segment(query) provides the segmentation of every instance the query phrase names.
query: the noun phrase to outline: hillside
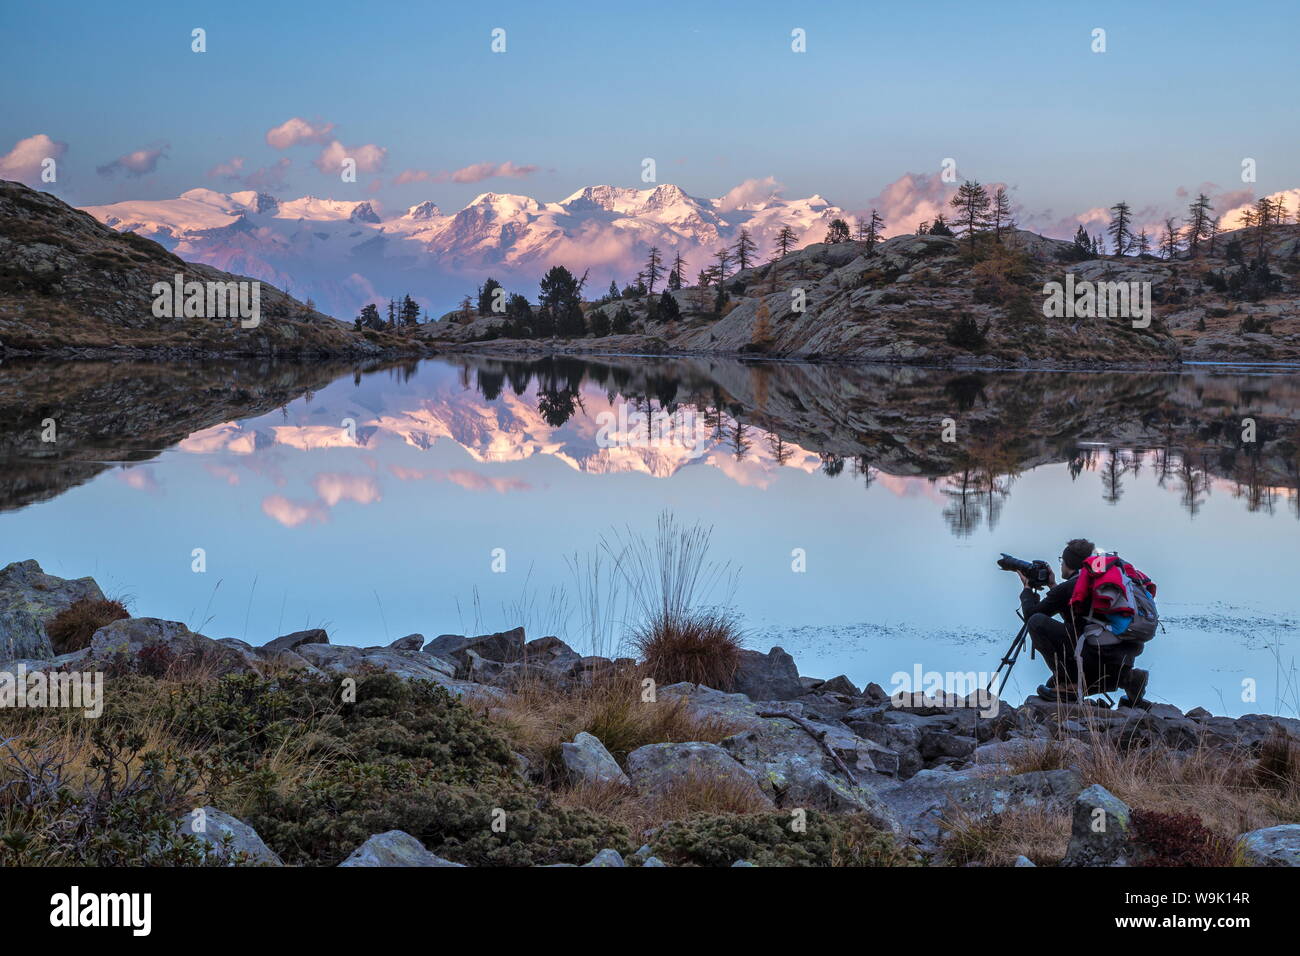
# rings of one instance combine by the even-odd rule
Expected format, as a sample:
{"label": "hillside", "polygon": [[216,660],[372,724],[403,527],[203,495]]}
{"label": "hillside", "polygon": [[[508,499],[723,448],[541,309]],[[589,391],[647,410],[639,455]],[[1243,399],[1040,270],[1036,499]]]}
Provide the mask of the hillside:
{"label": "hillside", "polygon": [[313,309],[265,282],[260,285],[260,314],[257,327],[243,328],[239,318],[158,318],[153,313],[155,282],[172,283],[179,272],[188,281],[227,283],[252,280],[205,265],[186,262],[154,242],[132,233],[118,233],[50,195],[13,182],[0,181],[0,354],[49,354],[78,355],[145,351],[165,355],[367,354],[393,345],[383,336],[362,337],[349,326]]}
{"label": "hillside", "polygon": [[[681,318],[662,323],[648,314],[651,300],[644,296],[601,302],[585,312],[589,328],[597,310],[613,325],[620,310],[627,307],[631,333],[564,341],[512,341],[510,322],[492,316],[431,326],[421,332],[442,345],[508,350],[565,349],[578,351],[758,355],[786,358],[1009,367],[1168,367],[1181,361],[1292,362],[1300,360],[1300,226],[1277,227],[1270,248],[1269,282],[1250,284],[1248,268],[1225,255],[1236,234],[1220,237],[1215,253],[1194,260],[1104,256],[1077,260],[1073,244],[1018,230],[999,244],[982,237],[973,266],[964,241],[933,235],[898,235],[869,250],[865,243],[815,244],[730,276],[725,283],[728,301],[718,310],[715,287],[672,292]],[[1068,273],[1078,282],[1150,283],[1150,327],[1136,329],[1128,318],[1047,318],[1043,310],[1045,282],[1066,283]],[[958,320],[973,320],[973,335],[960,336]],[[800,289],[806,310],[793,308]],[[760,323],[760,305],[767,305],[766,323]]]}

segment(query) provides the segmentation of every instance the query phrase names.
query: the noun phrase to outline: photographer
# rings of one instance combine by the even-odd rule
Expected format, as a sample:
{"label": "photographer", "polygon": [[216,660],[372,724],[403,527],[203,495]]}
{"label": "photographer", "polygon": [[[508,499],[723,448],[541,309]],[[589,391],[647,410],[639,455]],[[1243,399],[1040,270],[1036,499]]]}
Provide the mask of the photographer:
{"label": "photographer", "polygon": [[[1078,694],[1078,665],[1075,655],[1078,638],[1089,622],[1090,605],[1071,605],[1078,573],[1095,549],[1094,543],[1085,539],[1073,539],[1067,543],[1060,557],[1061,582],[1050,569],[1047,573],[1046,593],[1041,600],[1024,572],[1017,570],[1024,586],[1020,596],[1022,610],[1033,648],[1047,663],[1052,674],[1047,683],[1036,690],[1040,697],[1069,700]],[[1147,673],[1129,666],[1142,649],[1141,642],[1111,638],[1104,644],[1086,642],[1082,651],[1085,695],[1118,687],[1136,701],[1145,689]],[[1053,620],[1059,614],[1063,620]]]}

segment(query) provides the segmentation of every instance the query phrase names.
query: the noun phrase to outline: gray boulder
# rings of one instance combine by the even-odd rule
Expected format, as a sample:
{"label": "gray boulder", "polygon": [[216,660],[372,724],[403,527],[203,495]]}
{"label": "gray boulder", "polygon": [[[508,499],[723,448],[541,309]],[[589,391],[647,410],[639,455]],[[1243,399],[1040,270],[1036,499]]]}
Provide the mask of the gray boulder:
{"label": "gray boulder", "polygon": [[1300,824],[1286,824],[1247,832],[1240,836],[1238,842],[1246,859],[1254,866],[1285,867],[1300,867]]}
{"label": "gray boulder", "polygon": [[275,638],[261,647],[265,651],[290,651],[307,644],[329,644],[328,633],[323,629],[315,628],[291,633]]}
{"label": "gray boulder", "polygon": [[661,793],[692,778],[722,779],[731,783],[742,791],[751,791],[755,800],[772,805],[770,801],[748,770],[717,744],[701,742],[648,744],[633,751],[627,757],[627,772],[632,784],[639,793],[652,795]]}
{"label": "gray boulder", "polygon": [[978,769],[956,771],[922,770],[906,781],[895,785],[878,789],[880,799],[900,823],[904,831],[923,847],[936,848],[940,843],[943,821],[957,809],[977,819],[996,815],[1015,808],[1047,807],[1064,810],[1081,790],[1082,784],[1077,774],[1068,770],[1040,771],[1016,775],[984,776]]}
{"label": "gray boulder", "polygon": [[586,867],[625,867],[626,864],[621,855],[615,850],[606,848],[599,851],[592,860],[582,866]]}
{"label": "gray boulder", "polygon": [[415,651],[420,651],[424,643],[424,636],[418,633],[414,633],[398,639],[388,645],[389,649]]}
{"label": "gray boulder", "polygon": [[[267,846],[253,828],[234,817],[209,805],[184,816],[179,821],[181,833],[194,836],[205,844],[205,856],[222,860],[228,866],[238,865],[239,854],[247,854],[245,865],[270,866],[284,866],[279,856]],[[222,845],[226,836],[232,838],[228,848]]]}
{"label": "gray boulder", "polygon": [[12,563],[0,570],[0,660],[25,659],[47,660],[55,656],[45,628],[48,621],[81,599],[104,600],[104,595],[93,578],[67,579],[45,574],[37,562],[31,559]]}
{"label": "gray boulder", "polygon": [[467,653],[472,652],[482,660],[501,663],[516,662],[524,657],[525,635],[523,626],[511,630],[468,638],[456,635],[440,635],[423,648],[426,653],[463,665],[467,662]]}
{"label": "gray boulder", "polygon": [[822,694],[831,693],[842,694],[851,697],[862,697],[862,692],[844,675],[839,675],[822,683],[815,688],[816,693]]}
{"label": "gray boulder", "polygon": [[393,830],[370,837],[341,863],[339,867],[463,867],[463,864],[455,863],[440,857],[427,850],[419,840],[403,831]]}
{"label": "gray boulder", "polygon": [[243,647],[226,643],[192,632],[183,623],[152,618],[132,618],[115,621],[95,632],[90,643],[91,657],[100,663],[135,670],[147,661],[152,667],[162,667],[174,663],[210,667],[217,675],[257,671],[257,657]]}
{"label": "gray boulder", "polygon": [[1128,866],[1131,853],[1131,813],[1129,807],[1099,784],[1094,784],[1081,792],[1075,799],[1070,844],[1061,866]]}
{"label": "gray boulder", "polygon": [[572,743],[561,743],[561,758],[571,778],[578,783],[613,783],[631,786],[630,780],[598,738],[584,731],[577,734]]}
{"label": "gray boulder", "polygon": [[774,647],[766,656],[756,651],[741,649],[738,667],[733,679],[733,690],[755,700],[791,700],[805,694],[793,657],[779,647]]}

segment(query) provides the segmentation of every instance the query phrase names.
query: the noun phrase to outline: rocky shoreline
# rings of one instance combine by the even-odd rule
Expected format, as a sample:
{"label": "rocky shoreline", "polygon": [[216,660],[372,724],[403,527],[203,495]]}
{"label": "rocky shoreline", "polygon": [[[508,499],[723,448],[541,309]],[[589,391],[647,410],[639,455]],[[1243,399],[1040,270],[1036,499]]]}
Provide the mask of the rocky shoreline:
{"label": "rocky shoreline", "polygon": [[[766,654],[744,650],[728,692],[688,682],[655,687],[632,660],[580,655],[555,636],[528,640],[522,628],[479,636],[412,634],[381,647],[334,646],[321,628],[295,632],[257,646],[232,638],[210,639],[177,622],[127,616],[97,629],[84,648],[58,654],[45,625],[79,601],[104,599],[93,578],[66,580],[46,574],[30,559],[0,569],[0,671],[28,680],[81,672],[107,673],[110,681],[199,663],[207,681],[247,677],[314,679],[334,683],[361,675],[388,674],[403,682],[430,682],[492,722],[523,688],[545,687],[551,694],[575,695],[617,675],[631,675],[646,707],[661,708],[715,731],[711,740],[668,740],[641,744],[617,759],[596,734],[580,731],[559,746],[556,780],[516,752],[514,772],[531,786],[604,788],[651,799],[705,778],[745,804],[753,819],[796,820],[808,813],[865,823],[909,862],[951,866],[963,862],[961,834],[1031,813],[1071,820],[1068,849],[1060,859],[1039,862],[1070,866],[1161,864],[1160,850],[1144,842],[1134,822],[1141,814],[1099,784],[1087,782],[1089,763],[1098,753],[1160,751],[1177,764],[1194,762],[1208,752],[1232,752],[1252,761],[1300,743],[1300,720],[1264,714],[1230,718],[1156,703],[1146,710],[1100,710],[1030,698],[1018,707],[986,700],[891,697],[876,683],[860,690],[844,675],[825,680],[800,676],[793,659],[777,647]],[[177,822],[222,862],[277,865],[282,858],[248,825],[214,805],[201,808],[208,830],[196,834],[184,818]],[[431,851],[408,832],[387,829],[358,844],[343,866],[462,866]],[[1300,866],[1300,823],[1290,822],[1234,834],[1234,858],[1239,865]],[[640,851],[603,846],[585,866],[664,865],[669,825],[642,831]],[[1014,865],[1036,865],[1021,854]],[[1099,814],[1112,824],[1097,831]],[[727,865],[754,865],[739,857]]]}

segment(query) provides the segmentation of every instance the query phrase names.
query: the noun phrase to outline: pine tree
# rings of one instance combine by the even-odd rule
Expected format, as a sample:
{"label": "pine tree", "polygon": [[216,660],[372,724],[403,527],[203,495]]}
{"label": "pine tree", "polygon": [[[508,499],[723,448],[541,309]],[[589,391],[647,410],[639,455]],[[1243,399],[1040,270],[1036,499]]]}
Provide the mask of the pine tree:
{"label": "pine tree", "polygon": [[734,250],[739,270],[747,270],[754,259],[756,247],[747,228],[741,228]]}
{"label": "pine tree", "polygon": [[1009,230],[1015,227],[1009,198],[1004,187],[998,187],[992,199],[991,216],[996,241],[1000,243],[1003,229]]}
{"label": "pine tree", "polygon": [[717,262],[714,273],[720,287],[723,284],[728,276],[728,270],[731,260],[731,252],[728,247],[724,246],[717,251],[714,257]]}
{"label": "pine tree", "polygon": [[685,287],[687,283],[686,261],[679,251],[675,255],[673,263],[670,269],[669,278],[670,284],[676,283],[669,286],[676,290]]}
{"label": "pine tree", "polygon": [[1074,238],[1074,245],[1078,256],[1082,258],[1089,258],[1092,253],[1092,243],[1088,234],[1081,223],[1077,228]]}
{"label": "pine tree", "polygon": [[387,313],[388,317],[386,327],[390,329],[394,328],[396,324],[395,315],[396,317],[396,302],[391,298],[388,302]]}
{"label": "pine tree", "polygon": [[985,188],[976,181],[967,180],[958,190],[949,204],[960,212],[957,221],[962,234],[969,240],[969,249],[971,260],[975,258],[975,240],[977,232],[987,226],[990,200]]}
{"label": "pine tree", "polygon": [[376,303],[368,303],[362,309],[356,321],[357,328],[361,328],[377,330],[382,328],[382,322]]}
{"label": "pine tree", "polygon": [[539,305],[539,316],[542,325],[554,329],[554,334],[575,337],[585,334],[586,328],[581,309],[580,282],[564,266],[552,266],[541,281],[538,299]]}
{"label": "pine tree", "polygon": [[850,232],[847,223],[842,219],[837,218],[832,221],[823,242],[827,244],[835,244],[848,241],[850,240]]}
{"label": "pine tree", "polygon": [[1126,202],[1122,201],[1111,207],[1112,219],[1108,227],[1108,231],[1114,246],[1115,255],[1123,256],[1127,250],[1133,238],[1130,230],[1131,216],[1131,210]]}
{"label": "pine tree", "polygon": [[866,242],[868,251],[871,251],[877,243],[883,240],[882,232],[886,224],[878,214],[877,210],[872,208],[867,231],[864,241]]}
{"label": "pine tree", "polygon": [[1149,254],[1151,246],[1150,237],[1144,228],[1139,233],[1135,240],[1135,248],[1138,256],[1141,257]]}
{"label": "pine tree", "polygon": [[929,224],[925,232],[918,234],[927,234],[948,237],[953,237],[954,234],[948,223],[944,214],[939,213],[933,223]]}
{"label": "pine tree", "polygon": [[797,241],[797,236],[789,225],[783,225],[775,240],[776,246],[776,253],[772,259],[782,258],[789,254],[794,245]]}
{"label": "pine tree", "polygon": [[1200,243],[1208,238],[1208,228],[1211,214],[1213,210],[1208,197],[1202,193],[1197,198],[1188,208],[1189,214],[1186,220],[1187,226],[1187,240],[1189,256],[1194,259],[1199,253]]}
{"label": "pine tree", "polygon": [[493,278],[489,277],[479,289],[477,299],[477,311],[479,316],[487,316],[493,314],[492,307],[495,289],[501,288],[501,284]]}
{"label": "pine tree", "polygon": [[609,318],[606,314],[603,309],[594,309],[591,314],[589,326],[592,334],[596,337],[604,337],[609,335],[611,331],[611,323]]}
{"label": "pine tree", "polygon": [[1181,233],[1173,218],[1167,218],[1165,226],[1165,231],[1161,240],[1161,254],[1167,260],[1172,260],[1177,257],[1181,243]]}
{"label": "pine tree", "polygon": [[647,294],[654,295],[654,286],[662,274],[660,250],[656,247],[650,248],[646,267],[642,274],[647,281]]}
{"label": "pine tree", "polygon": [[615,281],[612,279],[607,294],[607,299],[611,301],[619,298],[620,294]]}
{"label": "pine tree", "polygon": [[402,325],[407,326],[419,325],[420,306],[407,294],[404,295],[399,314]]}
{"label": "pine tree", "polygon": [[625,334],[630,330],[632,322],[632,315],[625,303],[619,307],[615,314],[611,324],[611,329],[614,334]]}
{"label": "pine tree", "polygon": [[664,293],[660,298],[656,312],[656,319],[663,322],[672,322],[678,320],[681,316],[680,309],[675,298],[672,294]]}

